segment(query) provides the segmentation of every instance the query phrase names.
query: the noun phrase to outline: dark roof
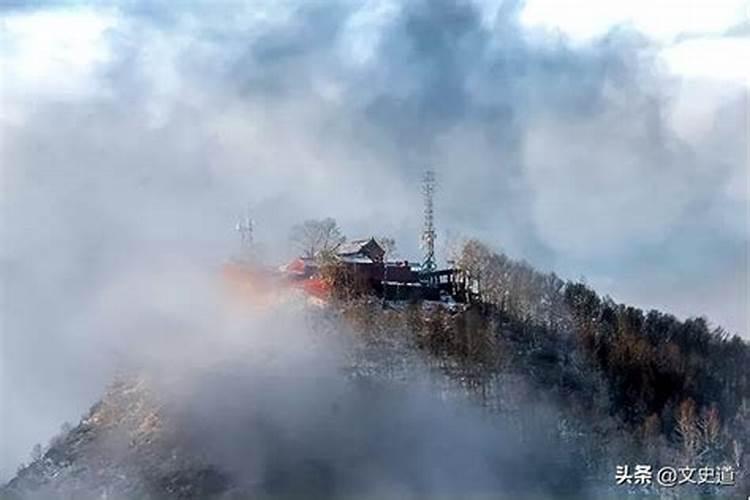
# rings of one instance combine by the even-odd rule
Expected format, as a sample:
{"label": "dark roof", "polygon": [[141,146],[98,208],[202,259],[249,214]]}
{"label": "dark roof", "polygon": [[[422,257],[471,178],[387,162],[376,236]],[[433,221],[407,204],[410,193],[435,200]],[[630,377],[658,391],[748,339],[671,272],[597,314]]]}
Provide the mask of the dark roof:
{"label": "dark roof", "polygon": [[361,239],[353,240],[343,243],[337,247],[336,251],[337,255],[343,256],[344,255],[352,255],[362,253],[366,253],[368,246],[376,245],[378,249],[383,250],[373,237],[366,239]]}
{"label": "dark roof", "polygon": [[385,252],[373,237],[368,239],[359,239],[344,243],[337,248],[336,254],[342,261],[354,263],[382,262]]}

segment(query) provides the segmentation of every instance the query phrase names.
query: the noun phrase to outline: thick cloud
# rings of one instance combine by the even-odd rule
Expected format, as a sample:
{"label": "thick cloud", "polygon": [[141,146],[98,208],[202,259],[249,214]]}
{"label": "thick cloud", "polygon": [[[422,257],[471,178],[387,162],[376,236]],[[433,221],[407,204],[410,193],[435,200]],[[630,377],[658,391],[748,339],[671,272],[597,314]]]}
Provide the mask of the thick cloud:
{"label": "thick cloud", "polygon": [[270,2],[266,5],[131,2],[5,9],[0,44],[4,76],[0,94],[2,150],[3,397],[10,403],[2,428],[20,437],[1,459],[4,473],[41,434],[50,434],[62,419],[75,419],[107,380],[109,343],[100,323],[86,320],[98,311],[102,289],[134,273],[175,261],[210,270],[235,250],[234,220],[249,202],[271,260],[282,261],[290,254],[285,241],[291,224],[312,216],[335,216],[349,235],[393,234],[403,257],[416,257],[421,213],[417,183],[425,166],[436,168],[440,184],[437,205],[440,244],[448,245],[449,235],[478,236],[538,266],[572,278],[584,275],[603,292],[643,306],[659,306],[682,315],[707,314],[712,321],[747,335],[747,88],[681,79],[666,72],[659,58],[659,47],[632,29],[619,27],[592,41],[571,43],[558,33],[526,29],[518,20],[524,5],[518,2],[383,2]]}

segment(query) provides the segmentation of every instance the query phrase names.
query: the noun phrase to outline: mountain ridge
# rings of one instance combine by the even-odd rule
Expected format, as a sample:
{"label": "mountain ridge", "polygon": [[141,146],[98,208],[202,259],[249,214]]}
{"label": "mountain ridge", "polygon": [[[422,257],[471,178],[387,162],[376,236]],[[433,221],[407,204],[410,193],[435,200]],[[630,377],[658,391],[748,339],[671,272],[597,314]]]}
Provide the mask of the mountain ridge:
{"label": "mountain ridge", "polygon": [[[737,474],[735,487],[682,486],[679,498],[740,492],[749,485],[743,470],[750,447],[750,392],[746,367],[750,365],[750,347],[738,337],[729,338],[721,329],[710,329],[702,318],[679,321],[671,315],[629,307],[599,296],[584,284],[567,282],[491,251],[478,242],[469,242],[459,263],[484,278],[484,302],[456,309],[437,302],[389,303],[368,295],[340,289],[327,306],[308,311],[313,330],[345,332],[346,351],[334,375],[315,379],[314,373],[276,385],[256,381],[289,377],[288,368],[263,377],[229,374],[195,400],[232,386],[237,397],[210,405],[221,410],[197,425],[191,404],[176,412],[177,420],[164,419],[165,406],[145,379],[116,382],[78,426],[60,438],[0,490],[2,498],[47,498],[48,492],[72,491],[76,498],[241,498],[249,494],[272,498],[298,498],[308,486],[322,498],[368,496],[375,490],[359,467],[373,467],[389,491],[422,495],[446,490],[446,483],[436,490],[422,480],[436,471],[416,468],[413,477],[404,477],[387,465],[388,457],[414,453],[442,442],[417,430],[419,422],[442,429],[447,445],[464,447],[492,472],[474,478],[457,465],[456,491],[484,494],[497,487],[511,498],[617,498],[621,494],[664,495],[656,486],[614,488],[614,469],[619,464],[649,463],[654,465],[735,466]],[[210,424],[212,418],[236,412],[242,415],[225,430],[251,429],[257,442],[264,442],[263,431],[273,435],[271,447],[288,451],[288,456],[267,452],[258,468],[226,470],[211,461],[226,454],[212,445],[190,448],[193,437],[220,436],[223,426]],[[487,439],[514,451],[486,450],[469,431],[452,427],[479,425],[476,421],[429,416],[403,402],[398,387],[405,388],[406,400],[424,397],[413,381],[423,375],[432,380],[424,404],[437,415],[452,411],[432,401],[432,396],[450,394],[460,408],[473,408],[500,425],[502,432],[487,430]],[[308,444],[309,425],[321,427],[328,441],[340,442],[339,429],[329,429],[327,422],[335,421],[342,433],[386,462],[362,458],[349,441],[327,452],[325,443]],[[417,435],[415,448],[394,450],[371,440],[371,433],[387,441],[382,425],[400,425]],[[262,407],[278,405],[277,397],[313,394],[303,407],[285,400],[278,414]],[[546,478],[517,472],[542,460],[550,468]],[[314,416],[280,424],[293,410]],[[204,429],[186,439],[181,430],[194,427]],[[408,441],[410,433],[396,428],[392,433]],[[437,472],[448,466],[440,458],[433,466]],[[343,464],[335,455],[339,450],[352,464]],[[254,445],[245,444],[240,455],[246,457]],[[367,423],[348,431],[351,421]],[[406,458],[405,470],[416,466]],[[258,480],[240,477],[247,472]],[[288,442],[286,434],[299,435]]]}

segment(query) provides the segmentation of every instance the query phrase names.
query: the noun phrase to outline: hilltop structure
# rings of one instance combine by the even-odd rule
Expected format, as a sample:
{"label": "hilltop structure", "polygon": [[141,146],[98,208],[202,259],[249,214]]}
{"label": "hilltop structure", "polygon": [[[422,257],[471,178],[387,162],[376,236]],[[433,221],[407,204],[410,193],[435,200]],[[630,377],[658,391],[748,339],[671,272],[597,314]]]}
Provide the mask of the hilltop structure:
{"label": "hilltop structure", "polygon": [[[358,239],[340,243],[326,259],[326,264],[335,268],[340,279],[339,286],[355,289],[362,293],[372,293],[385,299],[398,300],[447,300],[465,303],[481,300],[478,281],[470,276],[466,271],[455,267],[438,269],[435,248],[436,233],[434,221],[434,195],[436,187],[436,179],[433,171],[427,170],[423,176],[421,188],[424,206],[424,220],[421,238],[421,245],[424,252],[420,263],[401,260],[389,261],[384,248],[374,237]],[[280,269],[289,279],[315,295],[330,294],[333,285],[322,278],[319,258],[307,256],[301,256]]]}
{"label": "hilltop structure", "polygon": [[[369,293],[389,300],[449,300],[462,303],[476,301],[479,297],[478,290],[468,275],[462,270],[454,268],[425,270],[421,264],[402,260],[386,261],[385,251],[375,238],[370,238],[353,240],[338,247],[328,265],[337,269],[339,276],[345,276],[346,285],[362,293]],[[324,280],[322,274],[321,263],[315,258],[299,257],[280,269],[288,279],[315,295],[323,293],[330,294],[332,285]]]}

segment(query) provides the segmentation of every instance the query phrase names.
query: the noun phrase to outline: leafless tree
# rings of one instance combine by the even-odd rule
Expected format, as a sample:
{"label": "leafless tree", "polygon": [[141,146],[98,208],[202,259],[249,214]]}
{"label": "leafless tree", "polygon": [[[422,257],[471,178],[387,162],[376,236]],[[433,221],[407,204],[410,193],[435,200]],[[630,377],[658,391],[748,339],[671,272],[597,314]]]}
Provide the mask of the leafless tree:
{"label": "leafless tree", "polygon": [[694,458],[700,446],[701,435],[697,420],[696,403],[691,399],[687,399],[682,402],[678,408],[676,416],[677,432],[683,446],[683,453],[685,458],[688,462]]}
{"label": "leafless tree", "polygon": [[31,461],[34,462],[40,460],[43,456],[44,452],[43,448],[41,444],[38,443],[34,445],[30,454]]}
{"label": "leafless tree", "polygon": [[394,256],[396,252],[396,243],[394,238],[386,236],[383,236],[375,239],[384,251],[384,260],[386,261]]}
{"label": "leafless tree", "polygon": [[325,218],[319,220],[313,219],[307,220],[300,224],[295,225],[291,230],[290,239],[295,246],[299,249],[303,257],[312,258],[316,258],[330,254],[341,244],[346,240],[342,234],[336,222],[333,218]]}

